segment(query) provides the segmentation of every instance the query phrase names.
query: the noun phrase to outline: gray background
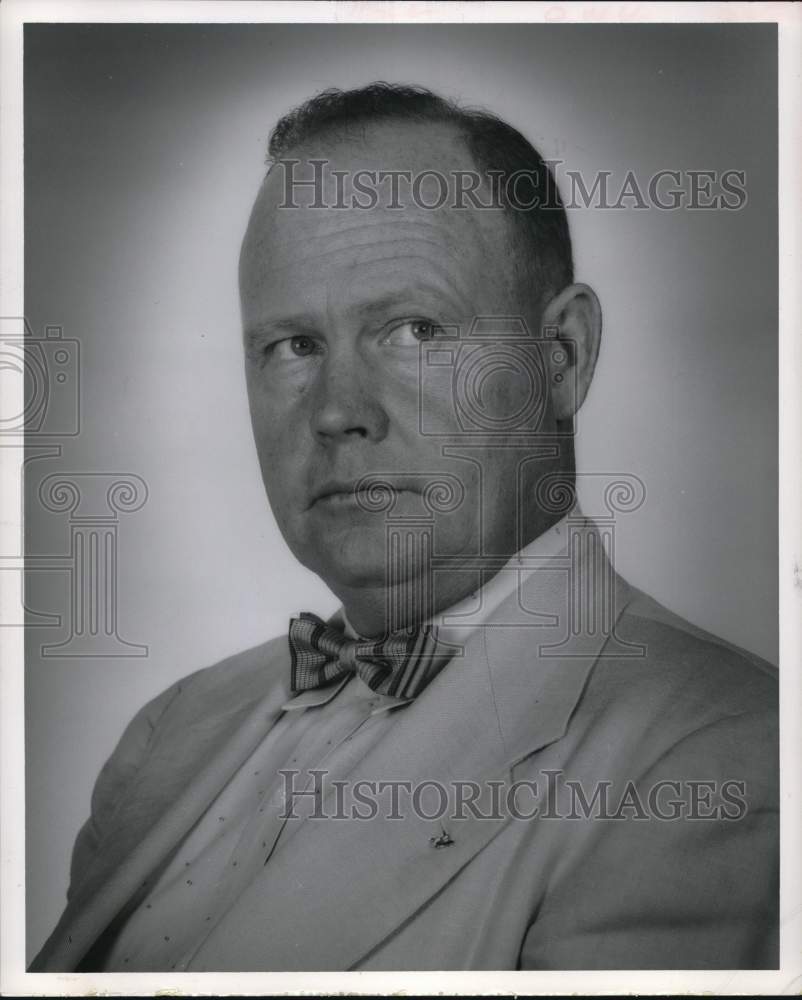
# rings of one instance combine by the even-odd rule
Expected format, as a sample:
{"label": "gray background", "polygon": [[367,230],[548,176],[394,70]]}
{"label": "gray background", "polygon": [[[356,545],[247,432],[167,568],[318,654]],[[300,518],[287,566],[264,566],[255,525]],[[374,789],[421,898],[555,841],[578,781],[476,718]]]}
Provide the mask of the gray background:
{"label": "gray background", "polygon": [[[251,440],[240,355],[236,271],[238,245],[262,172],[267,135],[277,116],[319,89],[384,79],[415,82],[496,111],[522,130],[542,152],[589,176],[610,169],[621,184],[628,169],[645,182],[656,170],[746,170],[749,201],[740,212],[571,211],[578,278],[594,285],[603,303],[606,327],[596,381],[579,419],[578,466],[587,471],[634,473],[648,486],[647,503],[617,523],[617,569],[683,617],[777,662],[777,353],[776,34],[773,26],[666,25],[349,26],[96,26],[40,25],[25,27],[26,313],[35,331],[53,323],[81,342],[82,434],[65,442],[61,459],[32,462],[27,478],[27,543],[30,554],[63,554],[70,543],[66,518],[42,510],[35,496],[40,479],[53,472],[132,472],[150,488],[144,508],[120,519],[119,626],[123,638],[149,646],[144,659],[46,659],[38,649],[67,635],[66,629],[30,629],[26,672],[28,952],[35,953],[62,909],[71,843],[88,809],[92,781],[129,718],[143,702],[180,676],[284,630],[289,615],[307,607],[325,615],[337,605],[322,583],[293,562],[266,506]],[[38,610],[67,614],[67,575],[39,571],[28,580],[27,603]]]}

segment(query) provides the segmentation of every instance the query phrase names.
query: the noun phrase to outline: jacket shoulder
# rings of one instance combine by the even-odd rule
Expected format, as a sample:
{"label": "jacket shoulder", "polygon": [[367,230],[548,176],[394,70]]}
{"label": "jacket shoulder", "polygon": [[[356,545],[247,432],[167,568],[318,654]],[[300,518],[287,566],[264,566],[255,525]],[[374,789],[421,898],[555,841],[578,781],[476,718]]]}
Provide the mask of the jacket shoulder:
{"label": "jacket shoulder", "polygon": [[621,675],[637,686],[639,682],[650,689],[652,698],[660,693],[673,698],[681,698],[688,708],[692,702],[725,716],[745,712],[777,711],[777,669],[763,658],[704,630],[680,617],[643,592],[632,587],[631,597],[618,620],[615,630],[616,637],[631,648],[632,656],[608,657],[612,673]]}
{"label": "jacket shoulder", "polygon": [[76,840],[72,861],[72,883],[78,882],[81,871],[115,822],[120,805],[133,784],[155,755],[166,764],[172,760],[176,771],[185,754],[176,752],[186,746],[191,746],[199,753],[206,747],[211,748],[274,685],[286,685],[289,698],[289,657],[286,640],[279,637],[228,657],[208,667],[195,671],[172,684],[138,710],[126,727],[112,753],[100,771],[92,792],[91,814]]}
{"label": "jacket shoulder", "polygon": [[622,614],[622,620],[631,628],[644,628],[664,626],[666,636],[671,635],[674,641],[686,644],[690,649],[695,643],[707,646],[707,656],[713,654],[711,647],[715,647],[726,660],[726,654],[731,654],[731,659],[739,659],[756,670],[776,679],[777,668],[766,660],[755,654],[693,624],[667,608],[649,595],[638,589],[630,586],[630,598]]}
{"label": "jacket shoulder", "polygon": [[640,759],[647,766],[667,755],[686,754],[709,766],[715,764],[725,769],[737,762],[763,780],[776,774],[779,700],[776,668],[762,659],[690,624],[641,592],[633,589],[631,597],[616,623],[614,637],[608,640],[592,671],[575,719],[580,728],[616,734],[615,743],[629,759]]}
{"label": "jacket shoulder", "polygon": [[274,685],[284,686],[288,699],[291,694],[289,684],[289,652],[286,636],[279,636],[225,658],[210,666],[194,671],[174,684],[175,695],[170,705],[171,710],[190,715],[212,713],[217,716],[236,712],[264,697]]}
{"label": "jacket shoulder", "polygon": [[198,760],[228,736],[258,702],[275,689],[287,699],[291,696],[289,681],[289,653],[286,638],[278,637],[232,655],[212,665],[193,672],[176,682],[141,709],[125,731],[107,766],[114,771],[120,757],[131,758],[126,748],[132,744],[140,751],[139,765],[144,766],[151,757],[171,759],[179,752],[182,759],[189,753]]}

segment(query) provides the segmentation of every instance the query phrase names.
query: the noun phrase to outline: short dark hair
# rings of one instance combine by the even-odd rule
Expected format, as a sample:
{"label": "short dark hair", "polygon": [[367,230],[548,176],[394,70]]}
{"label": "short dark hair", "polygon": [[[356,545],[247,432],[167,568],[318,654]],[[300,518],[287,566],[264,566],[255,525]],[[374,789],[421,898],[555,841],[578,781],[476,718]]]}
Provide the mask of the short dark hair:
{"label": "short dark hair", "polygon": [[[539,284],[539,297],[555,294],[573,282],[572,250],[567,218],[552,172],[539,153],[521,133],[497,116],[482,109],[463,107],[423,87],[375,82],[356,90],[328,89],[311,98],[282,117],[271,132],[268,145],[268,164],[286,157],[300,146],[325,134],[347,136],[351,130],[381,121],[400,120],[425,123],[440,122],[453,125],[462,137],[478,169],[486,174],[491,170],[502,179],[525,170],[533,185],[531,199],[535,207],[510,206],[508,201],[501,199],[517,220],[528,254],[526,273]],[[502,192],[505,184],[499,183],[498,188]]]}

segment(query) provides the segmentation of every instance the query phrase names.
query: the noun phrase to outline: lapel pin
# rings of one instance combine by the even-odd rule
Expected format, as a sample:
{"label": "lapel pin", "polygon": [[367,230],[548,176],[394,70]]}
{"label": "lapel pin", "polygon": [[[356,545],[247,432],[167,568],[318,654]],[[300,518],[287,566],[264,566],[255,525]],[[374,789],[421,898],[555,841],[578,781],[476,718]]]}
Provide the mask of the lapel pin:
{"label": "lapel pin", "polygon": [[430,844],[436,849],[452,845],[456,842],[450,837],[450,836],[443,826],[441,826],[441,835],[430,837]]}

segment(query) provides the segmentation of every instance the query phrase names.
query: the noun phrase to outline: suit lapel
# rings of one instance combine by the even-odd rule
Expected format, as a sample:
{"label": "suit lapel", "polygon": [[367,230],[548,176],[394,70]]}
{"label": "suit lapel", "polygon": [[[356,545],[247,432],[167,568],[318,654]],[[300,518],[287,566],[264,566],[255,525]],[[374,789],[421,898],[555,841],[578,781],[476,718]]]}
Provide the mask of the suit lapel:
{"label": "suit lapel", "polygon": [[[441,802],[429,799],[417,815],[407,795],[402,818],[307,820],[249,888],[195,957],[193,971],[227,968],[245,971],[353,968],[428,901],[501,831],[509,817],[503,805],[515,763],[560,738],[565,732],[588,675],[609,635],[602,630],[571,629],[565,561],[558,558],[529,580],[526,587],[498,609],[491,623],[473,633],[461,659],[454,660],[412,705],[402,710],[388,732],[349,774],[350,789],[358,782],[400,781],[415,787],[435,782],[447,791],[449,801],[443,820],[424,818],[443,811]],[[613,575],[614,593],[603,593],[605,574],[588,574],[582,566],[583,579],[594,581],[588,594],[590,601],[612,600],[619,615],[629,597],[626,585]],[[480,783],[482,794],[475,804],[480,816],[463,809],[463,818],[453,819],[456,782]],[[444,827],[453,844],[434,846]],[[496,781],[496,804],[488,778]]]}

